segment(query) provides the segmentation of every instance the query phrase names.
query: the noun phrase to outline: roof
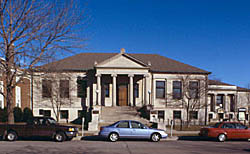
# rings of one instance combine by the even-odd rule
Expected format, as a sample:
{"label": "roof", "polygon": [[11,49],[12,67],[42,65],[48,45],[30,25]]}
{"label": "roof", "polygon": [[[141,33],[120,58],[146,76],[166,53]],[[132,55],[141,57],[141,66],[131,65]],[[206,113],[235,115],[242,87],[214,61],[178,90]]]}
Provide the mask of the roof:
{"label": "roof", "polygon": [[208,84],[211,85],[217,85],[230,86],[235,86],[233,85],[222,82],[218,80],[208,80]]}
{"label": "roof", "polygon": [[[226,83],[216,80],[208,80],[209,83],[207,84],[211,85],[215,85],[230,86],[234,86],[236,85],[233,85]],[[237,88],[237,91],[246,92],[250,92],[250,89],[246,88],[244,88],[236,86]]]}
{"label": "roof", "polygon": [[[145,64],[149,67],[151,72],[175,73],[189,73],[206,74],[210,74],[210,72],[201,69],[187,64],[185,64],[169,58],[155,54],[123,54],[134,58],[135,59]],[[116,53],[82,53],[60,60],[41,66],[41,68],[55,68],[55,70],[66,71],[84,71],[89,70],[94,68],[94,64],[97,63],[95,62],[100,63],[118,54]],[[152,65],[148,65],[149,61]]]}

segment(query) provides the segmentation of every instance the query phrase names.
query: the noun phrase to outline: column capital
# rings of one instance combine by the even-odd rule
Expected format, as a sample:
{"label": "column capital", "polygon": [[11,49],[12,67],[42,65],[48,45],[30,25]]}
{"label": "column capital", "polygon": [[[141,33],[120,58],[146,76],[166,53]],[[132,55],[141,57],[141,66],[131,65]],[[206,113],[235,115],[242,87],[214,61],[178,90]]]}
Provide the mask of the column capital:
{"label": "column capital", "polygon": [[111,74],[111,77],[117,77],[117,74]]}
{"label": "column capital", "polygon": [[147,77],[145,78],[149,77],[149,74],[144,74],[144,77]]}
{"label": "column capital", "polygon": [[128,74],[128,77],[134,77],[134,74]]}
{"label": "column capital", "polygon": [[101,74],[95,74],[96,77],[101,77]]}

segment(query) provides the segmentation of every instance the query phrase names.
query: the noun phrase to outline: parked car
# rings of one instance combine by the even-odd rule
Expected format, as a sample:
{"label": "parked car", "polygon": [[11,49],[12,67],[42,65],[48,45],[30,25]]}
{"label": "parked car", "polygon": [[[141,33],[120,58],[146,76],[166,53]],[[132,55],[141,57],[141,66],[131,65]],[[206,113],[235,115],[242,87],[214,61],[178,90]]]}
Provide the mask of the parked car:
{"label": "parked car", "polygon": [[250,139],[250,129],[248,129],[248,127],[239,122],[219,122],[221,123],[217,123],[213,126],[208,127],[204,128],[201,128],[200,131],[199,135],[204,137],[208,137],[215,138],[220,142],[223,142],[228,139]]}
{"label": "parked car", "polygon": [[14,141],[19,137],[27,137],[25,138],[34,137],[49,137],[53,139],[58,142],[61,142],[67,140],[72,140],[74,136],[75,137],[77,136],[78,130],[76,127],[59,125],[53,118],[49,117],[35,117],[30,121],[25,124],[0,124],[0,136],[4,139],[8,141]]}
{"label": "parked car", "polygon": [[167,138],[168,134],[165,133],[164,130],[154,129],[152,129],[148,127],[137,121],[127,120],[124,120],[116,122],[115,123],[108,126],[102,127],[100,129],[99,135],[108,139],[113,142],[117,141],[120,138],[145,139],[149,139],[154,142],[156,142],[160,141],[161,138]]}

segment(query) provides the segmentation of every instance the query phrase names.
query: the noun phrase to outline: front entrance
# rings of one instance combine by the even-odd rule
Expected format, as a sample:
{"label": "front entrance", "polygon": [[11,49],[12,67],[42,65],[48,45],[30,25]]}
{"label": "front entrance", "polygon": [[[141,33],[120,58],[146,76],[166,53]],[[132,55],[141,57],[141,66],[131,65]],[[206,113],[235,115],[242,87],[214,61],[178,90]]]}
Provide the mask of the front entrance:
{"label": "front entrance", "polygon": [[128,90],[127,85],[118,85],[118,91],[117,95],[118,93],[117,99],[118,97],[118,105],[121,106],[127,106],[128,104]]}

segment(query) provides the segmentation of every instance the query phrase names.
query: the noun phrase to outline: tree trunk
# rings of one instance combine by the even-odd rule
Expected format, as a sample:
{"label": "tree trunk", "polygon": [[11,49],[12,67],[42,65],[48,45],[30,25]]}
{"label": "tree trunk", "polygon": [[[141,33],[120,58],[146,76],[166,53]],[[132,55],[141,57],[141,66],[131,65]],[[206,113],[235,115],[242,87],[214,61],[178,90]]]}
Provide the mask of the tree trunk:
{"label": "tree trunk", "polygon": [[8,124],[14,124],[14,115],[13,110],[14,106],[13,97],[13,89],[9,86],[7,86],[7,98],[6,96],[7,106],[8,120]]}

